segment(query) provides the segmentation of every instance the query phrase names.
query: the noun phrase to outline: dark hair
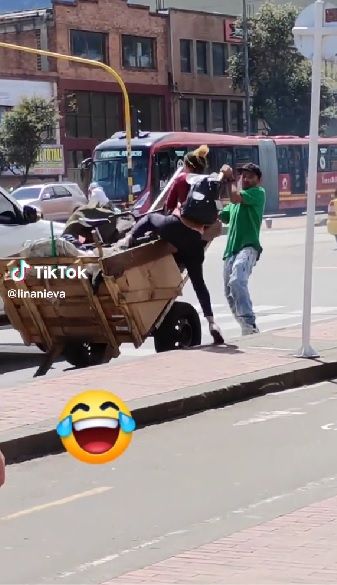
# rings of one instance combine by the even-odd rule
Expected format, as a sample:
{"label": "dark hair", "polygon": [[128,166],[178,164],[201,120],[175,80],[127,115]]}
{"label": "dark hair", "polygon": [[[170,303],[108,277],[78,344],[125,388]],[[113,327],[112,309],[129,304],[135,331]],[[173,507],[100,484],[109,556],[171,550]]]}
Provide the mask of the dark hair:
{"label": "dark hair", "polygon": [[206,145],[202,145],[197,149],[186,154],[184,158],[185,165],[189,167],[193,172],[200,174],[204,173],[207,166],[207,157],[209,150]]}
{"label": "dark hair", "polygon": [[262,176],[262,174],[261,170],[259,166],[253,163],[247,163],[238,168],[238,171],[242,173],[244,171],[246,171],[256,175],[260,180]]}

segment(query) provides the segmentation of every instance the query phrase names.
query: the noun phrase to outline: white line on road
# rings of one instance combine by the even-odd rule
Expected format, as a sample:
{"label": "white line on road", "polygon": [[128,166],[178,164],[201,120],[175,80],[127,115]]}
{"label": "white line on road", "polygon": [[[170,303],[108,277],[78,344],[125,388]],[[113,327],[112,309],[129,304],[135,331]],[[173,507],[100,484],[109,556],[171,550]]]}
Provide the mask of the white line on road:
{"label": "white line on road", "polygon": [[89,570],[95,567],[109,563],[125,555],[136,552],[160,543],[173,536],[178,536],[190,533],[196,531],[200,532],[200,527],[206,524],[212,524],[220,522],[228,523],[228,518],[229,514],[243,514],[247,515],[250,511],[263,506],[272,504],[277,501],[292,497],[299,493],[306,493],[311,490],[326,486],[330,484],[336,484],[337,477],[325,477],[320,480],[309,482],[292,490],[292,491],[274,495],[251,504],[246,507],[234,510],[230,510],[226,515],[213,517],[207,519],[200,522],[194,523],[186,529],[181,529],[167,533],[151,540],[143,542],[129,549],[125,549],[117,553],[106,556],[80,565],[71,571],[61,573],[57,575],[57,579],[64,579]]}
{"label": "white line on road", "polygon": [[275,419],[287,416],[292,416],[303,415],[307,414],[306,412],[294,410],[289,410],[287,411],[281,411],[261,412],[258,416],[254,417],[244,420],[239,421],[233,424],[234,427],[239,426],[246,426],[252,424],[263,422],[266,422],[270,420],[275,420]]}
{"label": "white line on road", "polygon": [[336,482],[337,477],[325,477],[320,480],[315,482],[313,481],[306,484],[297,488],[290,492],[287,492],[266,498],[251,504],[244,508],[240,508],[231,512],[234,514],[245,514],[251,510],[255,509],[261,506],[272,503],[275,501],[287,498],[293,496],[298,493],[308,492],[312,489],[319,488],[327,484]]}
{"label": "white line on road", "polygon": [[0,517],[0,521],[6,521],[14,519],[37,512],[53,507],[62,505],[67,504],[79,499],[87,497],[95,496],[110,490],[114,488],[110,487],[105,487],[103,486],[82,492],[57,500],[52,501],[44,504],[21,510],[15,513],[10,514],[6,516]]}

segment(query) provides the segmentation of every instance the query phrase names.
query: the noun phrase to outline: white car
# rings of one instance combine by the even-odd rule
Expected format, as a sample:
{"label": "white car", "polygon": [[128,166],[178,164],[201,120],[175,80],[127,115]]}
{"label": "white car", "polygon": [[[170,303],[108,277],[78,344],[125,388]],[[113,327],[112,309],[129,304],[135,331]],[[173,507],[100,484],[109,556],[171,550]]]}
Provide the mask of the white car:
{"label": "white car", "polygon": [[44,219],[54,221],[66,221],[75,210],[84,205],[88,205],[88,199],[76,183],[60,182],[58,183],[36,184],[33,185],[29,184],[18,188],[12,192],[12,196],[22,205],[27,205],[35,207],[41,214]]}
{"label": "white car", "polygon": [[[5,258],[17,254],[24,246],[26,242],[44,238],[49,238],[51,234],[51,226],[49,221],[41,220],[29,222],[28,216],[25,212],[25,208],[20,206],[14,197],[13,197],[6,191],[0,187],[0,257]],[[60,236],[64,229],[64,224],[53,222],[54,236]],[[3,314],[3,302],[0,297],[0,315]]]}

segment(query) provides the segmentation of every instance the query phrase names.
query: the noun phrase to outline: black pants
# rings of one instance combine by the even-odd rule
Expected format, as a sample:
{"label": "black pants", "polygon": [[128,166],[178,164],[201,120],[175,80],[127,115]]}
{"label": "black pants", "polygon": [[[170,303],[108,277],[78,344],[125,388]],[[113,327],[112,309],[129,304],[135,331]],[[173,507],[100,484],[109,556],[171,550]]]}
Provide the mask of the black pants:
{"label": "black pants", "polygon": [[143,237],[148,232],[154,232],[172,245],[177,249],[176,260],[179,264],[183,264],[187,271],[205,317],[209,317],[213,316],[209,292],[203,278],[204,247],[205,244],[198,232],[187,227],[182,223],[178,217],[171,215],[166,216],[158,213],[150,213],[140,219],[131,232],[132,238],[136,240]]}

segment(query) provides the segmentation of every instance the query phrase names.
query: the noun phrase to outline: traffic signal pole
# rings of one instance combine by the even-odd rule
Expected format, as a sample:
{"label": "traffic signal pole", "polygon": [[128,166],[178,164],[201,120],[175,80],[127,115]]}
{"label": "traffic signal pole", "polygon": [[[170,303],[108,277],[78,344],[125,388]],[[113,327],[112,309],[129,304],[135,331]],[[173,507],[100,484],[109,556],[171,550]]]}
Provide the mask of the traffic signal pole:
{"label": "traffic signal pole", "polygon": [[125,127],[126,133],[127,156],[128,176],[128,182],[129,204],[133,204],[134,200],[133,191],[132,162],[132,155],[131,140],[132,136],[131,127],[131,117],[129,96],[124,82],[118,73],[111,67],[99,61],[48,51],[24,46],[0,42],[0,48],[17,51],[54,58],[56,59],[74,62],[89,66],[103,69],[113,77],[118,84],[122,92],[124,100]]}

